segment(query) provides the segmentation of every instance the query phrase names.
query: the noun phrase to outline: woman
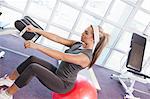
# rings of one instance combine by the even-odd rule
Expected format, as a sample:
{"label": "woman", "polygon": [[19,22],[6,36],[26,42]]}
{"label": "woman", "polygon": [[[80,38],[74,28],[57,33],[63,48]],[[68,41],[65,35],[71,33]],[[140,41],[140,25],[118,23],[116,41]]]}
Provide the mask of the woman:
{"label": "woman", "polygon": [[[66,50],[66,52],[65,53],[45,47],[41,45],[34,43],[31,41],[25,41],[24,45],[26,49],[27,48],[32,48],[40,51],[51,57],[62,61],[58,68],[49,63],[34,56],[31,56],[17,67],[17,69],[9,75],[4,77],[0,79],[0,86],[8,86],[8,88],[4,90],[4,89],[0,91],[0,99],[12,99],[14,94],[21,88],[28,84],[31,80],[33,77],[37,77],[38,80],[45,86],[49,89],[57,93],[65,93],[69,91],[73,88],[78,72],[86,67],[91,68],[102,51],[106,45],[108,41],[108,34],[104,33],[100,27],[91,25],[82,33],[81,39],[82,43],[71,40],[65,39],[54,34],[46,32],[42,30],[36,28],[30,25],[26,27],[28,32],[35,32],[51,40],[69,47],[73,50]],[[81,43],[82,47],[75,47]]]}

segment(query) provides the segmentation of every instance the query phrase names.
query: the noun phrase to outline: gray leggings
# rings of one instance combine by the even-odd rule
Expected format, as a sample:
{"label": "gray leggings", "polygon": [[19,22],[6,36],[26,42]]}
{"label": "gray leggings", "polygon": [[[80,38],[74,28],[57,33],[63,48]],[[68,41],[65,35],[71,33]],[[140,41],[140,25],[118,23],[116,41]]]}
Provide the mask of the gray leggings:
{"label": "gray leggings", "polygon": [[65,82],[58,77],[55,73],[55,72],[57,69],[56,67],[49,63],[43,60],[33,56],[30,56],[30,57],[17,67],[17,72],[21,75],[16,79],[15,84],[20,88],[21,88],[28,84],[31,80],[33,77],[37,77],[38,80],[45,86],[49,89],[55,92],[60,93],[65,93],[69,91],[72,87],[66,87]]}

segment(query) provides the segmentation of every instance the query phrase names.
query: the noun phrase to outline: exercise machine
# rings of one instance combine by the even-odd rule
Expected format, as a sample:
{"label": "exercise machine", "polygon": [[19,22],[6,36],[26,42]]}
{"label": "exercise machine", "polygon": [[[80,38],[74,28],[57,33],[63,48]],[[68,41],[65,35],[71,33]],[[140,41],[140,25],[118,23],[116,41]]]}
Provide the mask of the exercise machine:
{"label": "exercise machine", "polygon": [[[4,28],[4,27],[8,25],[7,23],[1,22],[0,23],[0,35],[13,34],[15,35],[17,33],[16,30],[16,29],[17,28],[19,31],[20,31],[19,35],[21,36],[26,40],[33,40],[34,42],[41,36],[39,34],[35,33],[27,32],[25,27],[28,25],[30,25],[30,24],[37,28],[43,29],[41,28],[43,27],[41,27],[34,21],[28,16],[23,17],[25,18],[15,21],[15,27],[16,27],[16,28]],[[0,58],[3,58],[5,54],[5,51],[0,51]],[[2,14],[0,11],[0,16]]]}
{"label": "exercise machine", "polygon": [[29,25],[31,25],[42,30],[44,29],[36,23],[33,19],[28,16],[23,17],[25,18],[15,21],[15,25],[16,29],[18,29],[20,32],[19,36],[20,35],[21,36],[26,40],[31,40],[35,42],[41,35],[37,33],[32,32],[31,34],[31,32],[27,32],[26,30],[26,26]]}
{"label": "exercise machine", "polygon": [[[127,99],[140,99],[140,97],[138,97],[134,96],[133,92],[136,91],[137,91],[144,94],[150,95],[150,93],[145,92],[139,89],[135,89],[134,86],[135,83],[138,82],[146,84],[150,83],[150,76],[146,75],[142,73],[141,72],[143,65],[143,61],[145,49],[145,47],[147,39],[144,37],[135,33],[133,33],[131,42],[130,47],[131,48],[128,54],[127,60],[125,66],[126,64],[126,68],[123,70],[122,71],[119,75],[112,74],[111,77],[112,79],[116,79],[119,80],[119,81],[125,90],[126,94],[125,92],[124,98]],[[148,59],[147,61],[149,61]]]}

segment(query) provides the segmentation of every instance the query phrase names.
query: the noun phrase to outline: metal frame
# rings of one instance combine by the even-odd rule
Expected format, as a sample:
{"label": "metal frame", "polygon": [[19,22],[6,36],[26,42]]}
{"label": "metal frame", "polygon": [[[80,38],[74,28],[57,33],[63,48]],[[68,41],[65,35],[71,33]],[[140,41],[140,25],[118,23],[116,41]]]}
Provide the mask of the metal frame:
{"label": "metal frame", "polygon": [[[150,97],[150,93],[148,93],[139,89],[134,88],[134,84],[137,82],[140,82],[145,84],[150,83],[150,82],[147,77],[146,79],[141,76],[137,75],[134,74],[127,71],[124,72],[122,72],[122,73],[118,75],[112,74],[111,77],[113,79],[115,79],[119,81],[125,90],[125,93],[124,98],[127,99],[140,99],[140,97],[137,97],[133,95],[134,90],[135,91],[139,92],[143,94],[149,95]],[[129,86],[127,83],[127,82],[131,84]]]}
{"label": "metal frame", "polygon": [[[118,80],[121,84],[122,86],[125,90],[124,99],[140,99],[140,97],[137,97],[133,95],[133,92],[136,91],[143,94],[148,95],[150,96],[150,93],[143,91],[139,89],[134,88],[135,83],[138,82],[145,84],[146,84],[150,83],[150,79],[149,78],[145,78],[144,76],[137,75],[127,71],[127,68],[124,69],[120,71],[122,72],[119,74],[113,74],[109,77],[112,79]],[[146,62],[143,66],[142,71],[145,71],[150,64],[150,56],[146,61]],[[122,67],[126,65],[126,63],[125,61]]]}

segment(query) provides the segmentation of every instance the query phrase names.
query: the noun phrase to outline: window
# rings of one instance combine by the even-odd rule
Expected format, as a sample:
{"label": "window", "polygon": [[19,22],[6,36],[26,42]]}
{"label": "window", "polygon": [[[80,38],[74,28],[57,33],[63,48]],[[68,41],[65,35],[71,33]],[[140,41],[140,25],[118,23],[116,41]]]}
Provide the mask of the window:
{"label": "window", "polygon": [[0,11],[3,13],[0,17],[0,20],[2,20],[8,23],[10,23],[9,27],[10,25],[10,27],[14,27],[14,23],[17,19],[21,19],[22,15],[22,14],[17,12],[4,7],[1,7]]}
{"label": "window", "polygon": [[105,24],[102,26],[104,29],[106,33],[110,34],[110,37],[108,46],[111,47],[115,42],[120,32],[120,29],[115,27],[115,26],[112,25],[107,23],[103,23]]}
{"label": "window", "polygon": [[57,7],[56,11],[54,15],[54,20],[53,18],[52,23],[60,25],[65,27],[69,29],[73,29],[72,28],[76,20],[79,13],[79,11],[65,4],[61,3],[59,3],[58,8]]}
{"label": "window", "polygon": [[150,21],[149,23],[146,27],[144,31],[144,34],[150,37]]}
{"label": "window", "polygon": [[101,16],[104,16],[106,11],[107,11],[108,8],[112,0],[88,0],[88,2],[85,8],[92,12],[93,12]]}
{"label": "window", "polygon": [[127,1],[127,2],[136,4],[138,0],[124,0],[122,1]]}
{"label": "window", "polygon": [[83,6],[85,0],[62,0],[70,3],[73,5],[75,5],[81,7]]}
{"label": "window", "polygon": [[26,6],[27,0],[4,0],[8,5],[9,7],[9,5],[18,9],[23,10],[24,10],[25,6]]}
{"label": "window", "polygon": [[120,39],[119,37],[119,41],[117,43],[116,48],[122,51],[127,52],[129,51],[131,41],[132,35],[134,33],[124,32],[121,37]]}
{"label": "window", "polygon": [[33,15],[39,18],[45,19],[47,22],[53,10],[54,5],[55,7],[56,0],[31,0],[31,2],[28,8],[27,12],[28,14],[33,16]]}
{"label": "window", "polygon": [[124,22],[125,23],[133,8],[134,7],[132,7],[129,5],[128,5],[125,3],[119,0],[116,0],[116,1],[113,6],[111,10],[110,9],[110,13],[107,15],[107,19],[108,19],[114,22],[114,23],[118,23],[117,24],[122,26],[123,24],[124,26]]}
{"label": "window", "polygon": [[102,52],[98,58],[96,62],[96,64],[100,64],[104,65],[103,62],[105,61],[108,54],[110,50],[109,48],[104,48]]}
{"label": "window", "polygon": [[32,17],[33,20],[38,24],[45,30],[45,29],[47,25],[47,24],[37,19]]}
{"label": "window", "polygon": [[144,0],[141,6],[145,9],[149,10],[150,12],[150,5],[149,7],[150,1],[150,0]]}
{"label": "window", "polygon": [[150,20],[150,15],[140,10],[136,13],[136,14],[134,18],[131,23],[130,22],[128,26],[133,29],[137,30],[141,32],[143,32],[147,25],[149,24]]}
{"label": "window", "polygon": [[125,63],[124,58],[127,58],[124,56],[127,56],[123,54],[116,51],[113,51],[107,61],[105,65],[105,67],[106,67],[115,71],[120,72],[120,71],[122,68],[123,63],[124,61]]}
{"label": "window", "polygon": [[100,24],[101,21],[98,19],[94,18],[94,17],[89,15],[85,13],[82,13],[80,18],[77,24],[77,28],[76,26],[75,31],[79,33],[80,34],[89,26],[92,24],[96,25]]}
{"label": "window", "polygon": [[70,39],[73,40],[77,41],[81,41],[81,37],[73,34],[71,34]]}

